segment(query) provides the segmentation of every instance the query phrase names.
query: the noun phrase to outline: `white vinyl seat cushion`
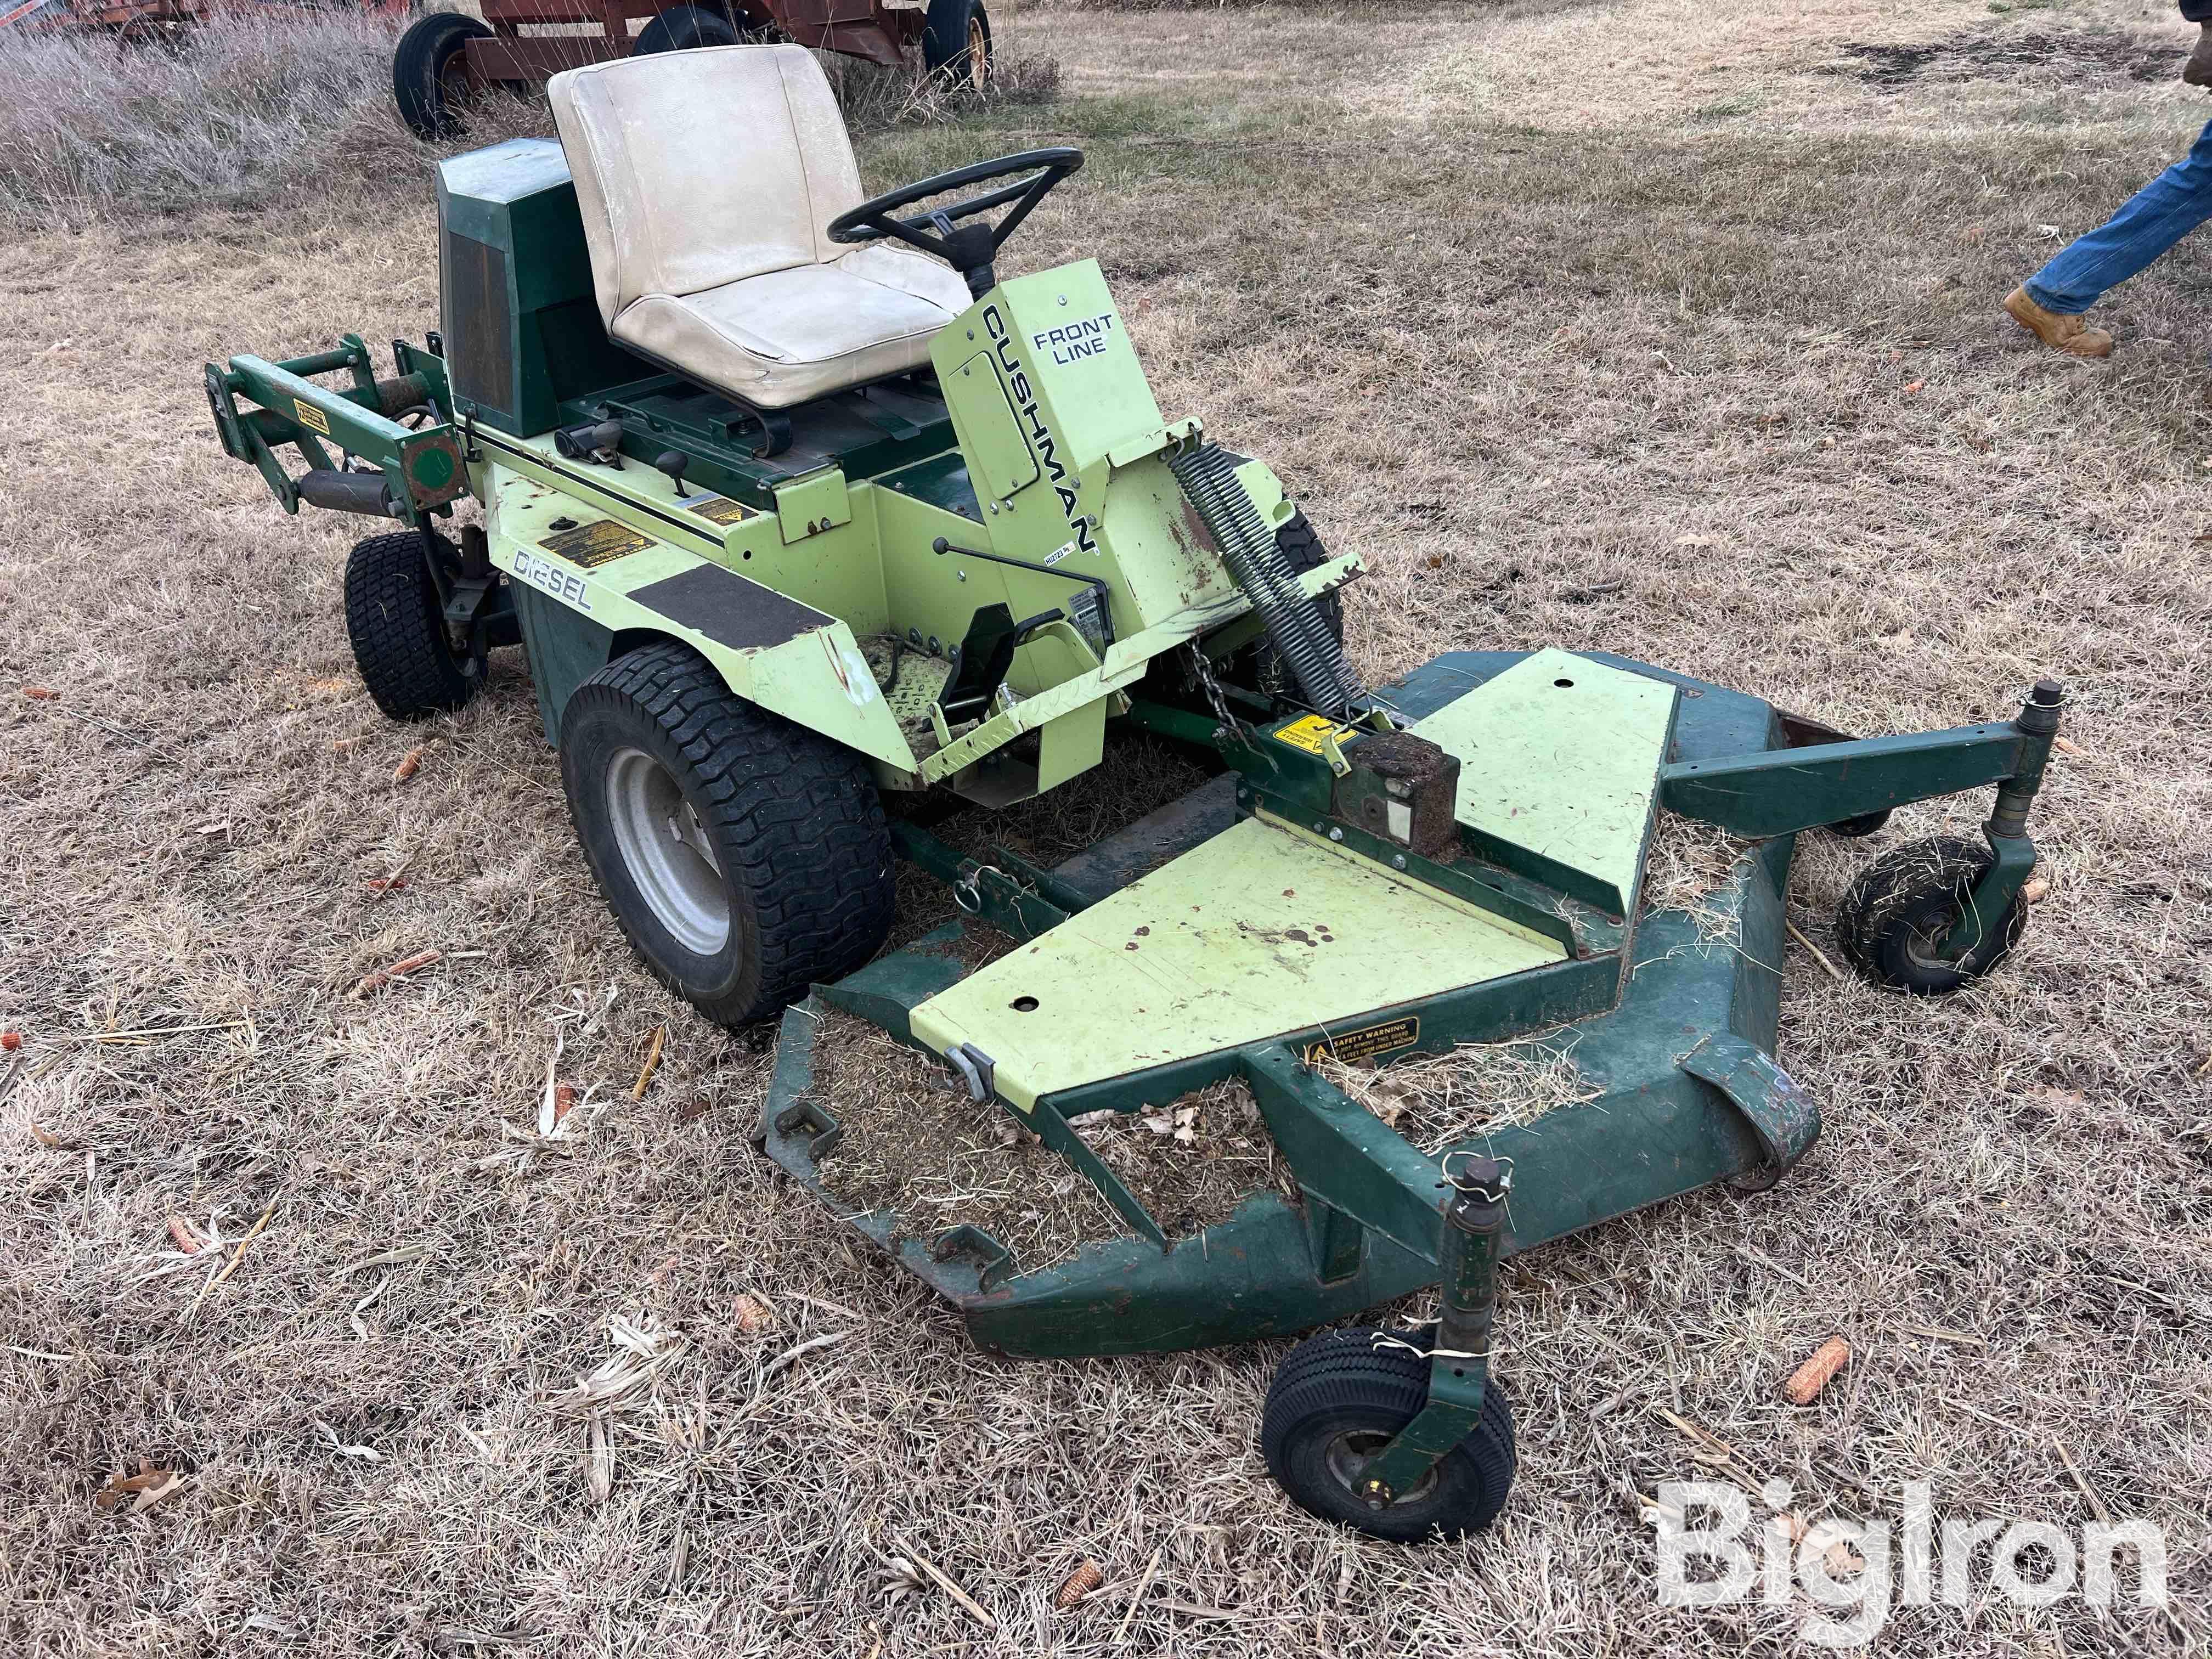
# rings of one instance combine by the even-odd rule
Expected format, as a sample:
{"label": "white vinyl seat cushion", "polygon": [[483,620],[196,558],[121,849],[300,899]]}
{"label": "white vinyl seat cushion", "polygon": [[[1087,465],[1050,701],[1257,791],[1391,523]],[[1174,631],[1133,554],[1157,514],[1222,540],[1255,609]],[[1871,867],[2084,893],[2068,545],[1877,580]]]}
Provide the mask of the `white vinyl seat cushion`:
{"label": "white vinyl seat cushion", "polygon": [[970,303],[964,280],[938,259],[884,242],[849,247],[829,240],[827,222],[863,199],[845,125],[818,64],[803,47],[745,46],[664,53],[586,66],[553,76],[548,91],[582,216],[601,316],[612,338],[695,380],[762,408],[780,409],[926,364],[932,337]]}

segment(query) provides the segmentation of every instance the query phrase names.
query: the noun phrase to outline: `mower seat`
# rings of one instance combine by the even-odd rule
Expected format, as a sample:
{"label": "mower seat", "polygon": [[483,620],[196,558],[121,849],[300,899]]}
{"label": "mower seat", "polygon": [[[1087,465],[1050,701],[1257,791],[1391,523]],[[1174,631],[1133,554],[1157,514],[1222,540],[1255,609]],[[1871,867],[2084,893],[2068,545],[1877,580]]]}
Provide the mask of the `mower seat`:
{"label": "mower seat", "polygon": [[848,135],[822,69],[805,48],[784,44],[696,49],[621,59],[567,70],[548,82],[549,98],[575,187],[602,318],[612,339],[702,384],[761,409],[780,409],[925,365],[932,337],[971,302],[963,278],[939,260],[885,242],[848,248],[829,241],[825,225],[864,198]]}

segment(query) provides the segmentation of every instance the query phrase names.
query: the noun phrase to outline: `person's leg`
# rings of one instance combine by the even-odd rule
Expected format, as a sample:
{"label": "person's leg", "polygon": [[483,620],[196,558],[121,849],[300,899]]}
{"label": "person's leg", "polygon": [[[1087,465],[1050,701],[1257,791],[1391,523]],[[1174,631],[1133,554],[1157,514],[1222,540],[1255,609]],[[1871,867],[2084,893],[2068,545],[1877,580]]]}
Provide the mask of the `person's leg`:
{"label": "person's leg", "polygon": [[2160,173],[2123,205],[2106,225],[2077,239],[2022,284],[2028,297],[2045,311],[2064,316],[2085,313],[2105,291],[2142,270],[2190,231],[2212,216],[2212,124],[2209,124],[2185,157]]}

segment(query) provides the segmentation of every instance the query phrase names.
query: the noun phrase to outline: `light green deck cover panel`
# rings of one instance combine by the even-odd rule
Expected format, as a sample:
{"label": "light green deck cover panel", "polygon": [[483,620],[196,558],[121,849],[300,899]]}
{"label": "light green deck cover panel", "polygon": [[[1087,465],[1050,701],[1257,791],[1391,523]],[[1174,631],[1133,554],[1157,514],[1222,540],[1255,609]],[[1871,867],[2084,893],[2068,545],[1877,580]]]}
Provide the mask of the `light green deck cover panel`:
{"label": "light green deck cover panel", "polygon": [[1579,895],[1623,915],[1634,892],[1677,695],[1668,684],[1554,648],[1538,652],[1411,727],[1462,762],[1455,816],[1462,824],[1587,878],[1593,890]]}
{"label": "light green deck cover panel", "polygon": [[[1024,1111],[1044,1094],[1323,1024],[1352,1026],[1367,1012],[1564,960],[1559,945],[1370,863],[1303,830],[1257,817],[1243,821],[919,1006],[911,1018],[914,1034],[936,1053],[970,1042],[996,1060],[998,1092]],[[1012,1003],[1034,997],[1035,1011],[1018,1012]]]}

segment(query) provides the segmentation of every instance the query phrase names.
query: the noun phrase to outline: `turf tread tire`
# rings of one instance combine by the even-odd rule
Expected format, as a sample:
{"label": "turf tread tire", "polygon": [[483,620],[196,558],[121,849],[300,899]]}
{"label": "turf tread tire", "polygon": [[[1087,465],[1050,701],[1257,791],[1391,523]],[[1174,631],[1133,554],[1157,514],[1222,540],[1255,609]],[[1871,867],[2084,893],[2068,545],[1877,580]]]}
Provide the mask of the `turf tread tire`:
{"label": "turf tread tire", "polygon": [[[1291,677],[1272,642],[1263,638],[1237,653],[1231,663],[1231,673],[1237,679],[1271,696],[1280,696],[1291,687]],[[1299,576],[1328,562],[1331,556],[1302,510],[1296,510],[1277,532],[1278,547],[1294,574]],[[1332,638],[1341,649],[1345,636],[1345,616],[1340,589],[1322,596],[1315,603]]]}
{"label": "turf tread tire", "polygon": [[344,585],[344,611],[349,638],[357,668],[380,711],[395,720],[416,720],[463,708],[480,688],[481,680],[466,673],[446,641],[437,590],[432,581],[422,539],[411,532],[368,538],[354,546],[348,561]]}
{"label": "turf tread tire", "polygon": [[1285,1357],[1271,1382],[1262,1416],[1261,1449],[1273,1479],[1307,1512],[1379,1537],[1405,1542],[1419,1542],[1440,1531],[1447,1537],[1485,1530],[1502,1509],[1512,1483],[1516,1462],[1510,1404],[1494,1376],[1489,1380],[1474,1431],[1437,1465],[1437,1484],[1425,1500],[1395,1504],[1381,1512],[1370,1511],[1326,1468],[1325,1448],[1330,1429],[1358,1425],[1394,1433],[1418,1413],[1427,1400],[1431,1362],[1424,1354],[1375,1346],[1371,1328],[1356,1328],[1324,1333],[1303,1341]]}
{"label": "turf tread tire", "polygon": [[[659,981],[720,1024],[738,1027],[773,1016],[817,982],[839,979],[872,957],[888,935],[896,908],[893,857],[887,823],[865,761],[832,740],[735,696],[703,657],[671,641],[627,653],[582,683],[562,711],[561,761],[570,812],[596,880],[629,940]],[[604,748],[592,748],[600,727],[659,759],[683,788],[714,846],[731,901],[731,938],[716,958],[690,953],[664,929],[629,874],[605,817]]]}
{"label": "turf tread tire", "polygon": [[419,137],[427,142],[453,137],[461,129],[459,112],[448,104],[443,79],[449,58],[471,39],[490,38],[494,32],[482,21],[455,13],[438,12],[421,17],[404,32],[394,51],[392,75],[394,97],[404,123]]}
{"label": "turf tread tire", "polygon": [[1839,906],[1837,934],[1839,948],[1856,969],[1875,984],[1917,995],[1944,994],[1989,973],[2008,956],[2027,928],[2027,907],[2017,894],[1990,937],[1953,963],[1930,963],[1914,957],[1909,947],[1915,934],[1928,932],[1932,919],[1960,914],[1966,893],[1995,863],[1987,847],[1957,837],[1938,836],[1895,849],[1872,862],[1855,881]]}

